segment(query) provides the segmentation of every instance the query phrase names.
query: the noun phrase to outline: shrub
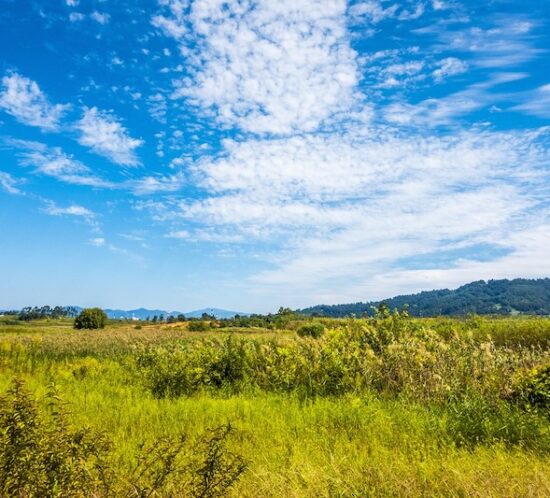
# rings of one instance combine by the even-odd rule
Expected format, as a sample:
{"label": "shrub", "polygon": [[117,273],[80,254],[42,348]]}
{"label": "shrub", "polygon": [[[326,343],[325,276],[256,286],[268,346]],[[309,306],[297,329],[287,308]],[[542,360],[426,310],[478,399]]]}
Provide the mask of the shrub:
{"label": "shrub", "polygon": [[41,412],[36,402],[25,389],[21,381],[15,381],[5,397],[0,398],[0,496],[34,498],[66,496],[122,496],[126,497],[183,496],[206,498],[223,497],[246,470],[246,464],[242,457],[231,452],[227,447],[232,428],[230,424],[209,430],[196,440],[189,440],[184,434],[174,437],[157,439],[149,445],[142,444],[135,459],[136,463],[129,475],[117,465],[111,454],[112,445],[102,433],[86,427],[78,428],[69,423],[62,403],[54,388],[50,389],[47,398],[49,410]]}
{"label": "shrub", "polygon": [[107,495],[110,482],[109,474],[105,469],[105,456],[109,448],[109,444],[101,433],[85,428],[74,428],[67,422],[63,407],[54,389],[50,389],[48,399],[51,415],[47,417],[40,413],[35,403],[20,381],[16,381],[5,397],[0,398],[0,495],[34,497],[94,495],[100,490]]}
{"label": "shrub", "polygon": [[297,331],[297,334],[301,337],[311,337],[316,339],[321,337],[325,331],[325,327],[319,323],[313,323],[311,324],[302,325]]}
{"label": "shrub", "polygon": [[74,327],[76,329],[101,329],[105,327],[108,318],[106,314],[102,309],[98,308],[86,308],[81,311],[79,315],[75,318]]}
{"label": "shrub", "polygon": [[209,322],[201,321],[190,321],[188,326],[188,330],[191,331],[206,331],[210,330],[211,327]]}
{"label": "shrub", "polygon": [[550,417],[550,364],[543,367],[532,369],[525,373],[521,374],[513,387],[511,395],[511,399],[525,408],[535,411]]}
{"label": "shrub", "polygon": [[[227,450],[227,443],[232,431],[232,425],[228,424],[207,431],[198,441],[189,441],[186,436],[160,438],[150,445],[142,445],[136,464],[128,480],[131,494],[123,493],[124,496],[148,497],[153,496],[186,496],[192,498],[206,498],[223,497],[246,470],[247,466],[243,458]],[[193,453],[189,454],[189,443],[193,443]]]}
{"label": "shrub", "polygon": [[246,470],[247,466],[243,458],[229,451],[226,445],[232,429],[229,423],[209,431],[199,441],[199,457],[195,459],[191,465],[193,477],[190,484],[188,494],[194,498],[223,497],[227,492]]}
{"label": "shrub", "polygon": [[201,339],[159,348],[144,348],[136,356],[138,371],[142,374],[147,386],[156,397],[166,397],[192,395],[201,390],[221,389],[225,391],[240,392],[247,388],[279,392],[295,392],[307,397],[341,395],[347,393],[371,392],[391,396],[405,397],[418,401],[444,403],[468,393],[475,393],[494,402],[504,399],[511,391],[513,374],[519,368],[532,367],[541,363],[542,351],[520,347],[514,350],[499,348],[490,342],[478,343],[469,334],[451,335],[446,340],[437,332],[419,323],[393,315],[386,318],[367,321],[349,321],[345,327],[327,331],[317,340],[281,341],[274,339],[268,341],[236,339],[232,337]]}

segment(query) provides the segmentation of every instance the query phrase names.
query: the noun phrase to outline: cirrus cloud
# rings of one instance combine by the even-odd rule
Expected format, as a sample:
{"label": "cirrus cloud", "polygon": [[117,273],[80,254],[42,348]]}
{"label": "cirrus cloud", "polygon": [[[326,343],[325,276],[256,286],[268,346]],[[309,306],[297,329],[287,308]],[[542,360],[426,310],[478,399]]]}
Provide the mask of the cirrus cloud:
{"label": "cirrus cloud", "polygon": [[69,106],[58,104],[51,104],[36,82],[30,79],[15,73],[2,77],[2,84],[3,87],[0,93],[0,108],[17,119],[21,123],[32,126],[36,126],[45,131],[57,131],[60,126],[60,121]]}
{"label": "cirrus cloud", "polygon": [[76,123],[75,127],[80,132],[79,143],[90,148],[94,152],[105,157],[115,163],[120,165],[129,166],[138,166],[140,162],[136,154],[136,149],[144,143],[141,139],[135,139],[129,136],[127,129],[122,125],[118,119],[111,114],[104,111],[100,111],[95,107],[84,109],[83,117]]}

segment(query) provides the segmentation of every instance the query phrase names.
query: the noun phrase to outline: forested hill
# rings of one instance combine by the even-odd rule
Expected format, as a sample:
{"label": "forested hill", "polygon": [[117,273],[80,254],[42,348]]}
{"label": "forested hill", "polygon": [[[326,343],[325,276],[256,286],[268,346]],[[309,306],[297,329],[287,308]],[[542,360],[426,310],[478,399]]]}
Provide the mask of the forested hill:
{"label": "forested hill", "polygon": [[515,314],[520,313],[527,314],[550,315],[550,278],[542,279],[527,279],[476,281],[462,286],[453,290],[446,289],[421,292],[417,294],[399,296],[375,302],[364,302],[334,305],[319,305],[301,310],[301,314],[331,317],[343,317],[353,315],[359,316],[366,313],[372,314],[372,308],[377,306],[382,302],[386,303],[391,309],[396,308],[400,309],[408,304],[410,314],[414,316],[465,315],[470,313],[481,314]]}

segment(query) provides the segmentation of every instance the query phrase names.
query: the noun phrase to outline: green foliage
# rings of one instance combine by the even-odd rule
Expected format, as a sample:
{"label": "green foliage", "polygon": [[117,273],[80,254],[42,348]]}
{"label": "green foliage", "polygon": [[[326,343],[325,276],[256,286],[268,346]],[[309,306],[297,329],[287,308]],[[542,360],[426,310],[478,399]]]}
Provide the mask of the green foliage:
{"label": "green foliage", "polygon": [[246,470],[247,466],[243,458],[233,453],[227,449],[227,441],[232,429],[230,423],[210,431],[199,443],[201,457],[194,460],[192,467],[193,478],[190,485],[189,496],[200,498],[211,498],[224,496],[227,490],[232,487],[235,483]]}
{"label": "green foliage", "polygon": [[105,493],[109,486],[109,476],[105,466],[105,455],[110,447],[102,434],[86,427],[76,429],[67,422],[63,406],[54,390],[49,390],[48,399],[50,407],[50,416],[46,417],[38,412],[36,405],[20,381],[16,381],[6,396],[0,399],[0,495],[6,496],[52,497],[57,496],[88,496],[100,491]]}
{"label": "green foliage", "polygon": [[[183,435],[177,438],[166,437],[158,439],[151,445],[140,444],[136,463],[126,479],[130,490],[130,495],[142,498],[157,496],[169,486],[170,481],[179,482],[186,471],[185,454],[187,438]],[[179,487],[173,484],[173,488]]]}
{"label": "green foliage", "polygon": [[539,417],[527,415],[512,405],[501,400],[493,399],[488,399],[475,392],[473,393],[465,393],[458,399],[453,399],[447,407],[447,423],[449,436],[458,444],[473,447],[480,444],[489,444],[502,443],[508,446],[519,445],[545,453],[550,453],[550,441],[547,422]]}
{"label": "green foliage", "polygon": [[71,307],[65,307],[59,306],[51,307],[47,305],[40,307],[27,307],[23,308],[17,313],[20,320],[27,321],[44,319],[49,318],[57,319],[69,316],[74,316],[75,310]]}
{"label": "green foliage", "polygon": [[211,328],[210,322],[194,320],[193,321],[189,321],[188,326],[188,330],[194,332],[198,332],[210,330]]}
{"label": "green foliage", "polygon": [[[494,280],[473,282],[453,290],[446,289],[422,292],[417,294],[400,296],[385,300],[387,307],[392,309],[396,308],[400,309],[407,305],[412,316],[440,316],[444,315],[461,316],[472,314],[508,315],[518,313],[545,315],[550,315],[550,278],[534,279]],[[376,308],[381,303],[375,302],[359,303],[336,305],[321,305],[301,310],[300,313],[310,316],[344,317],[349,316],[363,316],[372,314],[372,308]]]}
{"label": "green foliage", "polygon": [[495,400],[504,400],[510,391],[513,374],[520,368],[539,365],[548,357],[544,351],[523,347],[512,349],[499,347],[490,341],[479,342],[469,333],[458,334],[450,333],[446,336],[418,321],[409,319],[406,313],[392,312],[370,320],[351,320],[343,327],[331,330],[315,341],[264,341],[232,337],[208,338],[162,347],[142,348],[136,355],[137,369],[142,375],[146,385],[156,397],[174,397],[208,391],[242,392],[260,390],[279,392],[294,392],[305,398],[356,393],[375,393],[386,396],[405,396],[416,401],[444,403],[471,393]]}
{"label": "green foliage", "polygon": [[243,316],[237,315],[233,317],[219,320],[219,324],[221,328],[230,327],[257,327],[280,330],[291,329],[296,327],[296,323],[303,319],[304,317],[288,308],[280,307],[276,314],[266,314],[268,315],[254,314]]}
{"label": "green foliage", "polygon": [[227,445],[232,429],[230,423],[210,430],[192,444],[193,452],[189,450],[190,442],[186,436],[160,438],[150,445],[141,445],[135,466],[126,478],[131,496],[141,497],[162,496],[186,496],[195,498],[213,498],[226,496],[227,492],[238,480],[247,468],[244,458],[228,450]]}
{"label": "green foliage", "polygon": [[201,343],[202,347],[195,348],[184,345],[169,350],[161,348],[145,351],[137,357],[137,367],[144,375],[146,383],[155,397],[171,397],[192,394],[204,387],[209,387],[217,389],[226,388],[234,391],[243,386],[248,374],[248,366],[246,345],[245,341],[237,341],[231,336],[222,342],[207,340]]}
{"label": "green foliage", "polygon": [[74,325],[74,329],[101,329],[105,327],[108,318],[106,314],[102,309],[98,308],[86,308],[81,311],[79,315],[75,318]]}
{"label": "green foliage", "polygon": [[325,327],[320,323],[312,323],[303,325],[297,330],[297,334],[301,337],[311,337],[317,339],[323,335],[325,331]]}
{"label": "green foliage", "polygon": [[535,368],[521,374],[516,381],[511,392],[511,399],[528,409],[544,414],[550,419],[550,363],[539,368]]}
{"label": "green foliage", "polygon": [[112,446],[104,434],[86,427],[76,428],[69,423],[63,405],[54,388],[50,389],[47,399],[49,410],[46,414],[39,411],[36,403],[25,389],[21,381],[15,381],[5,397],[0,398],[0,496],[44,497],[71,496],[131,496],[138,497],[167,496],[185,496],[205,498],[223,497],[246,470],[244,459],[227,449],[227,443],[232,430],[229,424],[208,431],[197,441],[192,442],[192,452],[186,436],[159,438],[149,445],[141,445],[133,469],[127,474],[121,474],[110,457]]}
{"label": "green foliage", "polygon": [[[417,319],[387,308],[366,319],[314,319],[325,327],[325,334],[316,340],[300,339],[294,331],[313,320],[293,315],[283,328],[213,329],[200,333],[187,332],[187,327],[148,326],[136,331],[133,323],[110,323],[101,334],[91,331],[73,332],[69,320],[19,322],[19,326],[5,326],[0,319],[0,391],[6,391],[10,377],[19,374],[36,397],[29,399],[41,427],[47,428],[50,452],[57,453],[56,404],[51,401],[48,386],[53,378],[74,413],[63,412],[68,433],[76,433],[83,425],[105,428],[106,452],[99,452],[104,480],[94,470],[94,457],[90,456],[86,465],[96,480],[81,485],[85,496],[216,496],[215,483],[233,483],[224,493],[242,497],[320,496],[546,496],[550,487],[550,427],[541,397],[550,359],[550,319],[533,317],[495,318],[473,316],[463,319]],[[41,475],[30,456],[34,449],[8,469],[14,475]],[[214,435],[226,431],[228,419],[236,429],[219,446]],[[79,491],[65,492],[58,487],[50,496],[78,496]],[[0,491],[0,496],[32,496],[28,489],[19,494]],[[0,453],[14,447],[0,440]],[[250,472],[239,474],[244,458]],[[41,495],[48,496],[47,488],[41,487]]]}

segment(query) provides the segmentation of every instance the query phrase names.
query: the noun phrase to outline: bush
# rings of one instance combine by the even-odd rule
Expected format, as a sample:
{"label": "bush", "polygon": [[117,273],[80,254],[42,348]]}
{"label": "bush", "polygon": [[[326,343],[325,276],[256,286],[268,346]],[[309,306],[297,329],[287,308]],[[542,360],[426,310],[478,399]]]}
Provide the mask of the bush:
{"label": "bush", "polygon": [[74,327],[76,329],[101,329],[105,327],[108,318],[106,314],[102,309],[98,308],[87,308],[82,310],[80,314],[75,318]]}
{"label": "bush", "polygon": [[57,496],[92,496],[100,490],[107,495],[110,479],[105,467],[105,458],[110,446],[102,434],[87,428],[74,428],[67,422],[63,407],[54,389],[50,389],[48,400],[51,414],[49,418],[42,414],[20,381],[16,381],[5,397],[0,398],[0,496],[44,497]]}
{"label": "bush", "polygon": [[135,457],[136,465],[129,473],[117,465],[111,452],[113,446],[103,433],[86,427],[78,428],[69,423],[63,404],[54,388],[50,389],[47,398],[48,410],[41,410],[20,381],[15,381],[6,396],[0,398],[0,496],[33,498],[69,496],[115,496],[125,497],[184,496],[192,498],[210,498],[226,496],[229,490],[247,469],[243,458],[228,449],[227,444],[233,430],[230,424],[207,430],[199,439],[189,440],[184,434],[171,438],[160,438],[147,445],[142,444]]}
{"label": "bush", "polygon": [[301,337],[311,337],[316,339],[322,336],[325,331],[325,327],[319,323],[314,323],[308,324],[302,326],[297,330],[297,334]]}
{"label": "bush", "polygon": [[188,330],[191,331],[206,331],[210,330],[211,327],[209,322],[201,321],[190,321],[188,326]]}
{"label": "bush", "polygon": [[550,364],[543,367],[532,369],[526,373],[522,374],[516,382],[513,388],[511,398],[517,403],[521,405],[525,408],[545,415],[550,418]]}

